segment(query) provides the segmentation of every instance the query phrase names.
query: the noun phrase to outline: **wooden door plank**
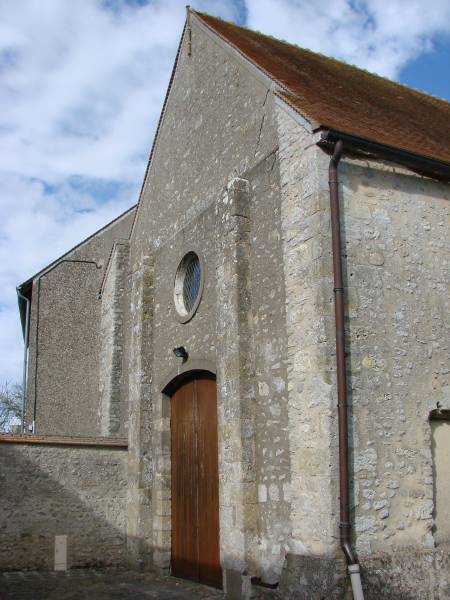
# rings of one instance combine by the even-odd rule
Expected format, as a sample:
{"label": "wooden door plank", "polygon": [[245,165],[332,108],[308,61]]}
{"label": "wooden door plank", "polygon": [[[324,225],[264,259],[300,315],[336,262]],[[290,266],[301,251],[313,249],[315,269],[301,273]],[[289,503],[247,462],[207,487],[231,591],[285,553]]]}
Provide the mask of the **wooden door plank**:
{"label": "wooden door plank", "polygon": [[217,404],[216,395],[216,381],[211,377],[204,376],[196,381],[198,446],[198,509],[199,581],[210,586],[222,589],[222,570],[220,561],[219,506],[218,442]]}
{"label": "wooden door plank", "polygon": [[185,381],[181,387],[173,394],[171,402],[172,460],[172,571],[173,575],[222,589],[222,572],[220,557],[218,450],[217,396],[215,376],[202,372]]}
{"label": "wooden door plank", "polygon": [[176,576],[194,581],[199,581],[198,534],[198,507],[197,490],[198,486],[197,457],[196,407],[195,390],[195,379],[186,383],[172,396],[171,407],[172,431],[172,574]]}

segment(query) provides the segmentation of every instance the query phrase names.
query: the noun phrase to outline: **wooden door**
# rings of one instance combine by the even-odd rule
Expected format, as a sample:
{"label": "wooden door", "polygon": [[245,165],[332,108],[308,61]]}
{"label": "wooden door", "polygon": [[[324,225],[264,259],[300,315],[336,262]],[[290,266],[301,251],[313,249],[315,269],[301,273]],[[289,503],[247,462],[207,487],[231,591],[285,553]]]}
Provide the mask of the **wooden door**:
{"label": "wooden door", "polygon": [[220,563],[219,528],[219,493],[216,382],[214,377],[208,373],[197,373],[184,382],[171,398],[171,451],[172,477],[172,574],[176,576],[222,589],[222,569]]}

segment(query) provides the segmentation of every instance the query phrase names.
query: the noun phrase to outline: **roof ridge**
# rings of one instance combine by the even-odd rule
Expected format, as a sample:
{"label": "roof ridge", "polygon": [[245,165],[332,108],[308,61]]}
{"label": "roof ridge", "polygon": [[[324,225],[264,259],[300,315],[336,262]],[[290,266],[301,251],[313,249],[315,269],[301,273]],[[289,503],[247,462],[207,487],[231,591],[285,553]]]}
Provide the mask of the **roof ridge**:
{"label": "roof ridge", "polygon": [[[253,66],[265,74],[268,78],[277,83],[286,91],[288,90],[279,80],[275,78],[265,69],[251,58],[251,57],[225,37],[218,32],[213,30],[215,34],[222,38],[225,42],[229,44],[240,54],[253,64]],[[201,14],[205,15],[206,17],[213,18],[222,22],[226,24],[230,24],[234,26],[239,28],[244,29],[250,32],[256,32],[248,28],[237,25],[234,22],[225,20],[220,17],[211,17],[208,13],[192,10],[192,12],[198,15]],[[212,28],[206,22],[202,20],[202,23],[207,27],[212,30]],[[265,35],[259,32],[257,32],[261,35]],[[271,38],[275,40],[277,38]]]}
{"label": "roof ridge", "polygon": [[[259,30],[252,29],[244,25],[240,25],[230,20],[226,20],[219,16],[213,16],[204,11],[190,10],[197,15],[202,15],[247,31],[258,34],[276,41],[309,53],[326,58],[328,60],[351,67],[368,74],[368,75],[384,79],[393,84],[404,87],[412,91],[423,95],[427,97],[437,99],[448,104],[450,103],[448,99],[438,96],[400,82],[387,76],[378,74],[378,73],[359,66],[353,63],[350,63],[343,59],[337,58],[309,48],[301,46],[296,43],[290,42],[284,39],[277,38],[270,34],[264,33]],[[269,75],[273,80],[274,78],[270,74]],[[244,52],[243,54],[248,58],[249,58]]]}
{"label": "roof ridge", "polygon": [[290,99],[297,111],[320,126],[330,128],[363,138],[369,138],[380,143],[446,162],[450,164],[450,104],[447,100],[410,87],[397,81],[348,63],[344,60],[328,56],[273,37],[198,11],[192,11],[201,24],[226,43],[264,75],[281,91],[290,94]]}

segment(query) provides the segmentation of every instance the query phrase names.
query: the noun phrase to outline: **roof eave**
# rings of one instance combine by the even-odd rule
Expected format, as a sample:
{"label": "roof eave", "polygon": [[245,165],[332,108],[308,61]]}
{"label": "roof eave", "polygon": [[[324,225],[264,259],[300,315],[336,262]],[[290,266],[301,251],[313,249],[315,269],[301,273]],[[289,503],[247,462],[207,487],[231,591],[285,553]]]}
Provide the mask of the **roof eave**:
{"label": "roof eave", "polygon": [[290,101],[286,94],[278,90],[274,90],[275,104],[281,107],[293,118],[308,131],[312,133],[321,127],[320,123],[313,119],[303,111],[300,110],[294,103]]}
{"label": "roof eave", "polygon": [[341,139],[344,145],[344,149],[363,153],[383,158],[400,164],[419,174],[441,181],[450,182],[450,163],[438,160],[434,158],[422,155],[394,146],[392,146],[330,128],[322,127],[321,137],[317,144],[326,147],[334,144]]}

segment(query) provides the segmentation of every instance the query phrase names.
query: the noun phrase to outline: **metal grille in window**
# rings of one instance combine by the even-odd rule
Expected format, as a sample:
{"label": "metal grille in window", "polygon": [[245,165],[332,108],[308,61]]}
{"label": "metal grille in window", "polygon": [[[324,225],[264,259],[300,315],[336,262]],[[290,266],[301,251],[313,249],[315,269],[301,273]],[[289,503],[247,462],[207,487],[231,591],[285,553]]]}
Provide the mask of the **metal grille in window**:
{"label": "metal grille in window", "polygon": [[198,256],[194,256],[187,266],[184,277],[183,286],[183,303],[186,311],[189,313],[194,305],[198,295],[200,286],[201,276],[201,270]]}

